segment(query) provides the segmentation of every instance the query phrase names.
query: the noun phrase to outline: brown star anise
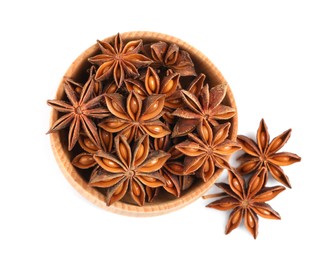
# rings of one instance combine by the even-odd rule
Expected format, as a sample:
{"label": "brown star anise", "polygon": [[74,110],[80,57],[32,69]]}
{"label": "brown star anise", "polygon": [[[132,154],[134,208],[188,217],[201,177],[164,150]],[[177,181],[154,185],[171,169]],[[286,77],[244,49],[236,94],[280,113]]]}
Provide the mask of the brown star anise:
{"label": "brown star anise", "polygon": [[72,150],[78,139],[81,127],[82,127],[85,133],[94,144],[98,147],[100,147],[100,142],[96,125],[91,118],[101,119],[109,116],[109,112],[107,109],[100,106],[101,95],[93,98],[94,92],[94,85],[93,74],[89,78],[82,88],[79,99],[74,89],[79,84],[68,78],[64,80],[64,90],[69,102],[61,100],[49,100],[46,102],[56,110],[64,114],[53,124],[48,133],[52,133],[65,128],[70,124],[68,136],[68,151]]}
{"label": "brown star anise", "polygon": [[154,61],[152,66],[157,68],[164,67],[178,73],[182,76],[195,76],[196,74],[194,67],[194,65],[188,52],[179,49],[178,45],[173,43],[169,44],[161,41],[156,43],[150,44],[144,46],[144,50],[147,56],[151,57]]}
{"label": "brown star anise", "polygon": [[251,139],[247,137],[242,135],[238,135],[238,142],[242,147],[246,154],[237,159],[242,162],[242,163],[237,170],[242,175],[248,174],[252,172],[257,171],[262,167],[266,167],[273,177],[275,179],[279,182],[288,187],[291,188],[288,176],[282,170],[281,166],[286,166],[300,161],[301,159],[299,156],[293,153],[286,152],[282,152],[276,153],[283,147],[290,137],[291,129],[290,129],[275,137],[269,144],[270,138],[267,126],[262,118],[256,136],[257,144]]}
{"label": "brown star anise", "polygon": [[154,95],[148,96],[143,102],[140,96],[134,91],[131,91],[128,97],[126,98],[121,95],[116,93],[107,95],[105,96],[108,109],[115,116],[103,120],[98,126],[109,132],[114,133],[120,132],[120,134],[125,135],[130,143],[134,137],[136,138],[146,133],[155,138],[160,138],[166,135],[170,134],[168,127],[157,118],[162,117],[162,110],[164,106],[165,99],[165,95]]}
{"label": "brown star anise", "polygon": [[183,102],[180,93],[178,89],[180,76],[178,73],[171,73],[163,78],[162,81],[156,71],[152,68],[148,67],[146,74],[144,78],[144,84],[140,81],[132,79],[128,79],[124,81],[127,89],[129,91],[133,90],[140,96],[143,101],[147,96],[155,94],[165,94],[165,101],[163,111],[164,112],[162,116],[166,121],[170,123],[173,121],[171,113],[177,108],[182,106]]}
{"label": "brown star anise", "polygon": [[94,187],[107,188],[106,201],[107,205],[110,205],[124,197],[129,189],[131,196],[136,203],[141,206],[144,205],[146,193],[145,192],[145,186],[156,188],[164,185],[164,179],[158,171],[164,164],[171,155],[161,150],[149,153],[149,137],[145,135],[139,138],[132,148],[131,148],[124,135],[118,135],[114,138],[116,155],[111,154],[100,150],[94,155],[94,158],[103,170],[101,171],[96,171],[91,176],[89,184]]}
{"label": "brown star anise", "polygon": [[184,102],[186,106],[182,108],[178,108],[171,114],[180,118],[174,127],[172,137],[183,136],[193,131],[196,127],[199,123],[200,124],[204,119],[214,126],[219,124],[218,120],[222,120],[229,119],[234,116],[236,112],[234,108],[221,104],[226,94],[227,85],[218,85],[210,89],[207,83],[202,89],[199,97],[190,92],[186,90],[182,90],[182,97]]}
{"label": "brown star anise", "polygon": [[165,77],[161,81],[159,76],[155,70],[151,67],[148,67],[143,84],[140,81],[131,79],[125,80],[125,84],[128,91],[134,90],[138,94],[140,95],[142,99],[145,99],[147,96],[155,94],[164,94],[166,98],[170,97],[177,89],[179,83],[180,75],[177,73],[172,73]]}
{"label": "brown star anise", "polygon": [[284,186],[265,187],[267,171],[263,166],[250,180],[247,187],[245,187],[245,182],[243,178],[233,171],[229,171],[228,178],[229,184],[223,183],[217,183],[216,186],[223,189],[224,193],[209,195],[203,197],[208,198],[219,196],[221,196],[221,198],[207,205],[207,207],[219,210],[233,210],[229,217],[226,228],[225,233],[228,234],[240,225],[242,218],[244,218],[245,225],[248,231],[256,238],[258,233],[258,215],[264,218],[273,219],[280,219],[280,215],[265,202],[269,201],[275,197],[281,192],[285,190]]}
{"label": "brown star anise", "polygon": [[230,155],[241,148],[236,142],[227,139],[231,123],[221,124],[212,129],[206,121],[206,119],[197,126],[198,135],[190,133],[188,135],[189,139],[175,146],[179,151],[186,155],[184,162],[184,169],[181,175],[186,175],[197,171],[199,177],[200,177],[206,182],[215,174],[215,168],[227,169],[231,168],[227,160],[226,156]]}
{"label": "brown star anise", "polygon": [[[72,164],[78,168],[83,169],[87,169],[92,167],[96,165],[97,164],[93,156],[100,148],[95,145],[85,134],[81,134],[78,141],[80,146],[85,152],[83,152],[79,154],[72,160]],[[101,146],[101,150],[102,150],[106,152],[111,152],[112,148],[113,141],[113,137],[112,133],[110,133],[100,128],[99,127],[98,132],[99,138]]]}
{"label": "brown star anise", "polygon": [[121,86],[126,75],[127,76],[135,78],[139,76],[138,68],[142,67],[147,66],[153,61],[145,56],[139,53],[142,46],[142,40],[138,40],[127,42],[123,48],[123,42],[120,34],[116,34],[115,40],[114,47],[110,44],[106,42],[97,40],[100,49],[102,53],[88,59],[93,64],[99,65],[95,76],[96,80],[101,81],[110,78],[112,75],[116,84],[119,88]]}

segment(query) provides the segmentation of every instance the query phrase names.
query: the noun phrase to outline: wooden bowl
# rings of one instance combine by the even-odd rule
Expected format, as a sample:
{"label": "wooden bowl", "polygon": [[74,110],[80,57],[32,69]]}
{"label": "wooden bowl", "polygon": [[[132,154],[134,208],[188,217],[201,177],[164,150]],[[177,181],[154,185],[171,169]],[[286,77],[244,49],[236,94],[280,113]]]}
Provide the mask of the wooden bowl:
{"label": "wooden bowl", "polygon": [[[222,172],[220,170],[207,182],[197,181],[187,190],[183,192],[180,198],[165,196],[151,203],[147,203],[142,207],[120,201],[110,206],[106,205],[103,194],[96,189],[89,186],[87,182],[83,177],[71,163],[72,156],[67,149],[67,144],[63,141],[64,138],[59,131],[50,135],[52,149],[57,162],[64,175],[74,188],[91,202],[104,209],[116,213],[132,216],[154,216],[163,214],[177,210],[191,203],[202,196],[213,184]],[[135,39],[142,39],[144,43],[162,41],[170,43],[176,43],[180,48],[189,52],[194,63],[198,73],[203,72],[207,77],[207,81],[211,87],[226,81],[220,71],[212,64],[210,60],[199,51],[185,42],[172,36],[154,32],[138,32],[129,32],[121,34],[123,41],[126,42]],[[79,82],[84,79],[82,75],[90,65],[87,59],[100,51],[96,43],[80,55],[71,65],[64,76],[74,79]],[[230,120],[231,126],[229,136],[230,140],[236,140],[238,123],[237,115]],[[232,93],[230,87],[228,87],[226,96],[223,103],[236,109],[235,101]],[[56,99],[62,98],[64,93],[63,88],[63,79],[59,85],[56,95]],[[58,117],[58,112],[52,109],[50,122],[52,126]],[[108,42],[113,42],[115,35],[104,40]]]}

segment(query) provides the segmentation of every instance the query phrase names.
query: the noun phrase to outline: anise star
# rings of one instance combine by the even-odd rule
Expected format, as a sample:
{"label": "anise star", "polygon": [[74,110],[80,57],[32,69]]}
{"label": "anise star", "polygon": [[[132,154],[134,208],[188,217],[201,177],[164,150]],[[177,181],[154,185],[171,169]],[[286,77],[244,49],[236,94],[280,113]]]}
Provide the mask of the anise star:
{"label": "anise star", "polygon": [[94,157],[98,164],[103,170],[94,172],[90,179],[89,184],[94,187],[107,188],[106,201],[107,205],[110,205],[123,198],[129,189],[129,191],[133,199],[138,205],[143,206],[145,201],[146,192],[145,191],[145,186],[153,188],[159,187],[164,185],[164,179],[158,171],[164,164],[171,155],[163,151],[154,151],[149,154],[149,137],[146,135],[142,136],[131,148],[125,137],[122,135],[118,135],[114,138],[116,155],[104,152],[100,150],[94,156]]}
{"label": "anise star", "polygon": [[245,152],[245,154],[237,159],[243,163],[237,169],[238,173],[243,174],[248,174],[252,172],[257,171],[262,167],[266,167],[271,174],[277,181],[290,188],[291,188],[288,176],[284,172],[280,166],[286,166],[300,161],[301,159],[299,156],[293,153],[285,152],[281,152],[277,153],[285,144],[290,137],[291,129],[290,129],[275,137],[269,144],[270,138],[267,126],[262,118],[256,136],[257,143],[251,139],[247,137],[242,135],[238,135],[237,139],[242,148]]}
{"label": "anise star", "polygon": [[124,81],[126,87],[128,91],[134,90],[143,100],[150,95],[157,94],[161,94],[165,95],[165,101],[163,111],[164,112],[163,117],[167,122],[172,122],[173,117],[171,114],[176,108],[181,107],[183,103],[181,96],[179,88],[178,90],[180,75],[177,73],[171,73],[161,79],[156,71],[152,67],[148,67],[144,80],[144,84],[140,81],[133,79],[128,79]]}
{"label": "anise star", "polygon": [[102,53],[88,59],[91,63],[99,65],[95,76],[97,81],[101,81],[110,78],[112,75],[116,84],[119,88],[121,86],[126,76],[135,78],[139,76],[138,68],[149,65],[152,61],[152,60],[143,55],[138,53],[142,46],[142,40],[137,40],[126,43],[124,47],[120,34],[116,34],[114,47],[110,44],[106,42],[101,41],[97,41],[100,49]]}
{"label": "anise star", "polygon": [[186,155],[184,162],[184,170],[182,174],[186,175],[191,173],[197,171],[199,177],[200,177],[206,182],[215,174],[215,168],[225,169],[229,169],[230,165],[228,164],[226,156],[230,155],[241,148],[236,142],[227,139],[230,127],[230,123],[222,124],[215,127],[212,130],[208,123],[204,121],[197,127],[198,136],[191,133],[188,136],[190,140],[187,140],[175,146],[181,152]]}
{"label": "anise star", "polygon": [[154,95],[148,96],[143,102],[140,96],[133,90],[126,99],[121,95],[116,93],[107,95],[105,96],[108,109],[115,116],[103,120],[99,125],[100,127],[109,132],[114,133],[120,132],[120,134],[125,135],[130,143],[134,137],[136,138],[146,133],[154,138],[160,138],[166,135],[170,134],[168,127],[157,118],[162,117],[162,110],[164,106],[165,99],[165,95]]}
{"label": "anise star", "polygon": [[70,79],[65,79],[64,84],[64,91],[70,103],[62,100],[48,100],[47,103],[56,110],[64,114],[53,124],[48,133],[52,133],[65,128],[70,124],[68,136],[68,151],[72,150],[78,139],[82,127],[85,133],[96,146],[100,147],[100,142],[96,125],[91,118],[101,119],[109,116],[109,112],[107,109],[100,106],[101,95],[93,98],[94,94],[94,87],[93,74],[89,78],[82,88],[79,99],[77,96],[78,94],[73,90],[79,84]]}
{"label": "anise star", "polygon": [[218,120],[222,120],[229,119],[235,115],[236,113],[235,109],[231,107],[221,104],[226,94],[226,85],[218,85],[210,89],[207,83],[202,89],[199,97],[192,93],[186,90],[182,90],[182,97],[186,107],[176,109],[172,114],[173,115],[179,117],[179,119],[174,127],[172,137],[183,136],[193,131],[199,123],[200,124],[204,119],[214,126],[219,124]]}
{"label": "anise star", "polygon": [[223,189],[224,193],[204,196],[204,198],[208,198],[217,196],[221,196],[223,197],[207,205],[207,207],[219,210],[232,210],[227,223],[225,233],[228,234],[233,230],[239,226],[243,218],[247,229],[256,239],[258,232],[258,215],[264,218],[273,219],[280,219],[280,215],[265,202],[269,201],[275,197],[281,192],[285,190],[284,186],[265,187],[267,172],[263,166],[258,173],[251,178],[246,188],[244,179],[233,171],[229,171],[228,178],[229,184],[223,183],[217,183],[216,186]]}
{"label": "anise star", "polygon": [[157,94],[165,94],[166,99],[172,95],[176,91],[179,84],[179,80],[180,76],[178,73],[172,73],[165,77],[161,80],[158,74],[152,67],[148,67],[143,84],[140,81],[131,79],[125,80],[125,84],[128,91],[132,91],[133,90],[143,99],[150,95]]}

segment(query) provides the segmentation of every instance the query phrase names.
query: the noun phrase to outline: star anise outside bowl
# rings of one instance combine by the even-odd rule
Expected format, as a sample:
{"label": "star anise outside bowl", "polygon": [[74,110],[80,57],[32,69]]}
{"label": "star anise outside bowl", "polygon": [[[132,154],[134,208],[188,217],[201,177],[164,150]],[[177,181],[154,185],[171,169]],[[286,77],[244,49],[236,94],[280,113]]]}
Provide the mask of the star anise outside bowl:
{"label": "star anise outside bowl", "polygon": [[[165,192],[160,194],[157,198],[151,202],[147,202],[142,206],[134,204],[130,198],[125,198],[107,207],[105,200],[105,194],[100,190],[89,185],[89,181],[85,170],[75,168],[72,162],[73,158],[79,153],[75,148],[68,152],[68,141],[67,132],[57,131],[50,135],[51,146],[56,160],[61,170],[68,181],[77,191],[94,204],[104,209],[115,213],[132,216],[156,216],[177,210],[191,203],[201,197],[215,182],[222,172],[222,170],[218,170],[210,179],[205,182],[201,180],[196,181],[190,188],[182,192],[181,196],[178,198]],[[172,36],[163,34],[162,33],[137,31],[138,32],[129,32],[121,34],[123,42],[142,39],[145,44],[157,42],[161,41],[169,43],[174,43],[178,45],[180,49],[189,53],[191,58],[194,63],[197,74],[204,73],[208,79],[208,85],[213,86],[220,84],[227,84],[222,74],[208,58],[198,50],[181,40]],[[58,87],[55,98],[60,99],[65,96],[64,87],[64,83],[67,78],[75,79],[76,82],[87,82],[86,72],[92,64],[87,59],[94,56],[99,53],[99,46],[94,44],[75,59],[66,72]],[[238,122],[237,114],[226,121],[231,123],[228,139],[236,142]],[[222,104],[232,107],[236,110],[235,100],[230,87],[227,87],[226,94]],[[52,108],[50,120],[51,126],[62,115]],[[116,35],[103,39],[103,42],[113,42]]]}

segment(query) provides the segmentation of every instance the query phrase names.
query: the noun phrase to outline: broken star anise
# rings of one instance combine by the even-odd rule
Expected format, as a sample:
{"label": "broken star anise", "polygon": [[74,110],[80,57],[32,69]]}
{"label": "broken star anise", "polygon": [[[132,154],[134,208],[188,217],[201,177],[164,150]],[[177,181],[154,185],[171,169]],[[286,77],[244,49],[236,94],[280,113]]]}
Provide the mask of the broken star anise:
{"label": "broken star anise", "polygon": [[70,125],[68,136],[68,151],[72,150],[78,139],[82,127],[84,132],[97,147],[100,147],[100,142],[97,128],[92,118],[102,119],[110,115],[109,111],[105,108],[101,107],[100,103],[102,96],[98,96],[94,97],[94,84],[93,75],[91,74],[89,78],[82,88],[79,99],[74,89],[79,84],[68,78],[65,79],[63,87],[66,95],[69,101],[69,103],[63,100],[48,100],[47,103],[49,105],[59,112],[64,113],[51,127],[48,133],[52,133],[65,128]]}
{"label": "broken star anise", "polygon": [[178,73],[182,76],[195,76],[196,74],[193,62],[188,52],[179,49],[178,45],[174,43],[169,44],[161,41],[156,43],[150,44],[144,46],[144,50],[148,56],[154,60],[153,66],[157,68],[162,67],[166,68]]}
{"label": "broken star anise", "polygon": [[251,139],[247,137],[242,135],[238,135],[237,139],[243,150],[244,150],[245,154],[237,159],[243,163],[237,168],[238,173],[243,175],[248,174],[252,172],[258,171],[260,168],[265,167],[277,181],[290,188],[291,186],[288,176],[284,172],[280,166],[286,166],[300,161],[301,159],[299,156],[293,153],[286,152],[282,152],[276,153],[283,147],[290,137],[291,129],[290,129],[275,137],[269,144],[270,138],[267,126],[264,120],[262,119],[259,126],[256,136],[257,143]]}
{"label": "broken star anise", "polygon": [[221,196],[221,198],[207,205],[207,207],[219,210],[232,210],[227,223],[225,233],[228,234],[233,230],[239,226],[243,218],[247,229],[256,239],[258,232],[258,215],[264,218],[273,219],[280,219],[280,215],[265,202],[269,201],[275,197],[281,192],[285,190],[284,186],[265,187],[267,171],[263,166],[250,180],[247,187],[245,187],[245,181],[240,175],[230,170],[228,176],[228,184],[224,183],[217,183],[216,186],[223,189],[224,193],[208,195],[204,196],[204,198],[218,197]]}
{"label": "broken star anise", "polygon": [[178,108],[171,114],[180,118],[174,127],[172,137],[183,136],[193,131],[203,120],[205,120],[212,125],[215,126],[219,124],[218,120],[223,120],[232,118],[236,113],[235,109],[229,106],[223,105],[222,102],[226,94],[227,85],[218,85],[210,89],[207,83],[202,89],[200,94],[201,95],[197,96],[191,92],[186,90],[182,90],[182,97],[185,104],[185,107]]}
{"label": "broken star anise", "polygon": [[141,136],[131,147],[124,135],[118,135],[114,138],[116,155],[99,150],[94,156],[94,158],[98,164],[103,170],[94,172],[90,179],[89,184],[94,187],[107,188],[106,201],[107,205],[110,205],[117,201],[122,199],[129,189],[132,199],[140,206],[144,205],[146,193],[145,190],[145,186],[154,188],[163,186],[165,181],[161,174],[158,171],[164,164],[171,155],[161,150],[157,151],[149,152],[149,137],[146,135]]}
{"label": "broken star anise", "polygon": [[147,66],[152,63],[152,60],[145,56],[139,53],[142,46],[142,40],[137,40],[131,41],[127,43],[123,47],[123,42],[120,34],[116,34],[115,40],[114,47],[110,44],[106,42],[97,40],[97,42],[102,53],[88,59],[92,64],[100,65],[95,76],[96,80],[101,81],[108,79],[112,76],[118,88],[121,86],[126,76],[136,78],[140,75],[139,74],[138,69],[142,67]]}
{"label": "broken star anise", "polygon": [[181,175],[186,175],[197,171],[198,176],[202,178],[204,182],[208,181],[215,173],[216,168],[223,169],[229,169],[230,167],[226,157],[230,155],[241,148],[236,142],[227,139],[230,127],[230,123],[222,124],[216,126],[212,129],[204,119],[197,128],[198,136],[189,132],[188,137],[190,139],[176,145],[176,149],[186,155],[184,162],[184,169]]}
{"label": "broken star anise", "polygon": [[127,98],[117,93],[111,94],[105,96],[108,109],[114,116],[103,120],[98,126],[109,132],[114,133],[119,133],[127,137],[128,142],[146,133],[154,138],[160,138],[171,133],[167,126],[158,119],[162,116],[162,111],[165,100],[165,95],[154,95],[148,96],[143,102],[139,96],[135,91],[131,91]]}

